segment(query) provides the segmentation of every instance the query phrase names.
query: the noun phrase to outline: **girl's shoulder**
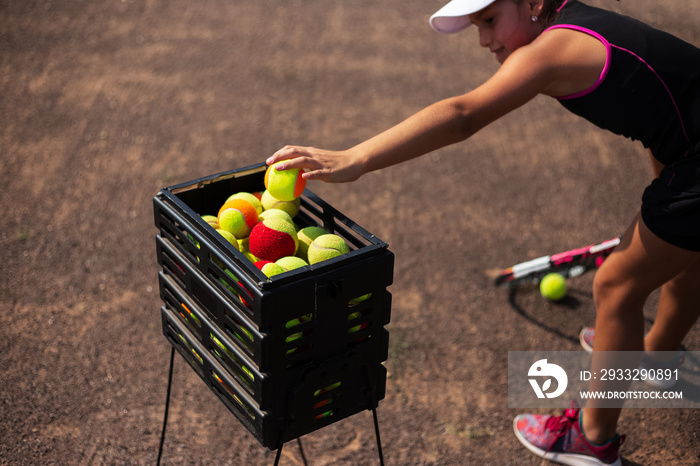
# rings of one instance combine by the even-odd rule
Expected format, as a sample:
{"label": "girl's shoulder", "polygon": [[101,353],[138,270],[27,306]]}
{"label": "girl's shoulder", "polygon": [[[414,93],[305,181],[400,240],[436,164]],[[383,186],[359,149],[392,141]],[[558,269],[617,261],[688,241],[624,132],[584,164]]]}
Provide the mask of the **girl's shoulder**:
{"label": "girl's shoulder", "polygon": [[504,65],[511,61],[514,67],[529,67],[528,73],[537,73],[547,76],[546,85],[540,92],[554,97],[564,96],[574,94],[588,88],[596,82],[605,68],[608,54],[605,44],[593,36],[572,29],[547,29],[530,43],[514,52]]}

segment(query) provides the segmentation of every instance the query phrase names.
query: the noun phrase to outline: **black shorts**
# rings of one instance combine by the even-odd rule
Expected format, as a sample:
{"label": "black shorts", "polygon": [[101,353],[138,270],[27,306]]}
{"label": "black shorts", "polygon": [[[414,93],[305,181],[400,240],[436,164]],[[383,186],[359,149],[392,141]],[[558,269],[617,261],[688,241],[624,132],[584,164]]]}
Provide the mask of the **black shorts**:
{"label": "black shorts", "polygon": [[700,146],[697,147],[682,159],[666,166],[658,177],[646,189],[643,194],[641,212],[644,223],[653,233],[666,242],[690,251],[700,251]]}

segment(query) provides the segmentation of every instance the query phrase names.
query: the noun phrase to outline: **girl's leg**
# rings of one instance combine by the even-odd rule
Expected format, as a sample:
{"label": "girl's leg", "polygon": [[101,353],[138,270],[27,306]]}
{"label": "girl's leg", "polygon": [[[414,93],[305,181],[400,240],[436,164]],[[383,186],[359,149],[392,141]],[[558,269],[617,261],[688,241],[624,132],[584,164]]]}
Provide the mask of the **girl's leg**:
{"label": "girl's leg", "polygon": [[[652,292],[684,271],[700,260],[700,253],[694,253],[672,245],[655,236],[644,224],[639,214],[622,238],[620,244],[599,269],[594,280],[594,299],[596,307],[595,338],[592,368],[601,365],[600,359],[603,355],[596,356],[596,352],[627,351],[644,351],[643,335],[644,331],[643,308],[645,301]],[[601,444],[615,436],[621,408],[597,408],[594,403],[589,403],[583,413],[583,427],[588,440]],[[672,317],[674,313],[667,311],[665,321],[674,325],[677,320]],[[685,319],[685,324],[695,319]],[[684,336],[687,329],[683,329]]]}
{"label": "girl's leg", "polygon": [[[645,338],[644,344],[645,350],[651,352],[658,351],[675,352],[688,332],[700,315],[700,290],[700,260],[697,261],[670,281],[663,285],[659,300],[658,309],[654,324]],[[649,151],[654,176],[658,177],[664,167]]]}
{"label": "girl's leg", "polygon": [[667,283],[663,285],[659,299],[658,309],[655,321],[645,339],[644,345],[646,351],[651,352],[661,351],[670,352],[675,352],[682,342],[686,335],[700,315],[700,265],[699,259],[688,268]]}

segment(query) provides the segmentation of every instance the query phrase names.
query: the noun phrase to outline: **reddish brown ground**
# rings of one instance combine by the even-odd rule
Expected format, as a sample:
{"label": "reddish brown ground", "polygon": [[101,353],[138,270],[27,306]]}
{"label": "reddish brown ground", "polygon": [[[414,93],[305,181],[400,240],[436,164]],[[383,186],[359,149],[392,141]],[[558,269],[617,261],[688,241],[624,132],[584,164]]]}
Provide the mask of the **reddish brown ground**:
{"label": "reddish brown ground", "polygon": [[[288,142],[342,149],[372,135],[438,99],[473,89],[496,69],[496,62],[478,46],[474,31],[447,37],[430,31],[426,20],[445,0],[245,1],[122,0],[53,2],[0,0],[0,145],[1,211],[0,265],[0,464],[154,464],[165,402],[169,347],[161,332],[151,199],[161,187],[258,162]],[[387,243],[396,256],[387,395],[378,408],[385,458],[388,465],[541,464],[520,446],[511,431],[512,418],[521,411],[507,408],[506,367],[508,350],[578,350],[577,331],[594,320],[590,275],[571,282],[570,299],[556,306],[529,292],[510,297],[492,286],[487,271],[537,256],[587,244],[619,234],[634,215],[651,172],[641,146],[604,133],[564,111],[551,99],[539,98],[466,142],[346,185],[311,184],[312,190]],[[164,456],[166,464],[272,464],[274,454],[259,446],[178,356]],[[695,410],[625,410],[619,428],[629,436],[622,452],[626,464],[698,464],[700,420]],[[371,413],[364,412],[303,438],[310,465],[377,464]],[[667,30],[700,45],[700,7],[695,0],[596,1]],[[294,443],[285,448],[281,465],[302,464]],[[700,335],[695,328],[685,343],[691,351],[700,348]],[[645,313],[653,320],[653,296]]]}

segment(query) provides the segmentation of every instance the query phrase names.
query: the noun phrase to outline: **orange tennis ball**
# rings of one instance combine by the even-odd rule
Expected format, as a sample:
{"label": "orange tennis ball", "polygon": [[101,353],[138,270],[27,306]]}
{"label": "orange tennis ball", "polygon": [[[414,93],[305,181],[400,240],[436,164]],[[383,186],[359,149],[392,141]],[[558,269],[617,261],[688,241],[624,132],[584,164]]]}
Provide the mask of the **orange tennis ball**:
{"label": "orange tennis ball", "polygon": [[227,202],[236,199],[242,199],[247,201],[251,203],[255,207],[258,214],[262,213],[263,209],[262,205],[259,198],[253,194],[248,192],[239,192],[232,195],[227,198]]}
{"label": "orange tennis ball", "polygon": [[275,168],[279,163],[269,166],[265,174],[264,181],[265,186],[272,196],[283,201],[291,201],[299,197],[302,193],[306,185],[306,181],[302,176],[304,170],[298,169],[292,169],[280,171]]}
{"label": "orange tennis ball", "polygon": [[268,218],[258,223],[251,232],[249,239],[249,249],[252,254],[260,259],[274,261],[286,256],[292,256],[296,252],[297,246],[297,236],[295,228],[289,223],[284,220],[276,218]]}
{"label": "orange tennis ball", "polygon": [[258,221],[258,216],[256,208],[250,202],[240,199],[233,199],[225,203],[220,210],[218,217],[219,228],[227,231],[232,234],[237,238],[246,238]]}

